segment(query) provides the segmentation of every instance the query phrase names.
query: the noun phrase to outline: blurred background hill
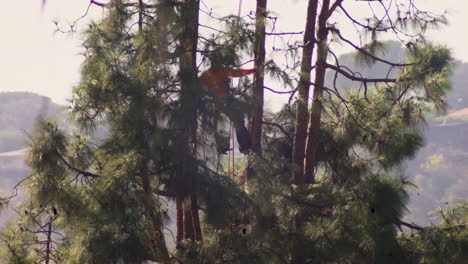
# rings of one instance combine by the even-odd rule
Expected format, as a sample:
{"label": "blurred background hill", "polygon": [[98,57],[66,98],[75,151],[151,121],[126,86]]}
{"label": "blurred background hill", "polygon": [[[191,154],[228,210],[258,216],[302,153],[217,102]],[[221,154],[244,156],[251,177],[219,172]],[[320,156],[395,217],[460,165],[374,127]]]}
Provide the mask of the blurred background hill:
{"label": "blurred background hill", "polygon": [[[0,197],[7,197],[11,195],[14,186],[28,175],[29,170],[24,161],[27,150],[27,143],[28,135],[39,120],[44,119],[58,119],[65,123],[66,117],[65,107],[59,105],[52,102],[50,98],[29,92],[4,92],[0,94]],[[14,208],[18,203],[23,193],[19,192],[19,199],[13,199],[6,210],[0,211],[0,227],[9,219],[14,216]]]}
{"label": "blurred background hill", "polygon": [[28,92],[5,92],[0,94],[0,152],[6,152],[19,149],[25,147],[25,140],[27,135],[31,130],[36,122],[42,119],[59,118],[64,112],[64,107],[54,103],[47,97]]}

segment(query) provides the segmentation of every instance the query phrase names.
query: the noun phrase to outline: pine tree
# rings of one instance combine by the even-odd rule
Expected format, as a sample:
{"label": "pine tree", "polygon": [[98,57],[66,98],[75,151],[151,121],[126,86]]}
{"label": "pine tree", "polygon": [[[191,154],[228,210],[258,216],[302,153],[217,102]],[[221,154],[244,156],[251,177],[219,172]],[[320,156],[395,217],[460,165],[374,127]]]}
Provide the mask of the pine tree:
{"label": "pine tree", "polygon": [[[342,5],[344,1],[309,1],[305,31],[302,42],[272,50],[292,59],[292,66],[266,57],[265,41],[269,36],[280,37],[290,33],[265,33],[270,17],[264,1],[258,1],[258,10],[255,23],[235,15],[219,18],[208,12],[221,29],[199,23],[200,1],[131,1],[115,0],[107,4],[91,1],[107,11],[104,19],[90,24],[84,35],[84,61],[80,83],[73,89],[72,108],[77,129],[64,129],[54,121],[42,121],[31,135],[28,162],[33,172],[26,182],[29,195],[22,218],[3,234],[4,253],[10,263],[141,263],[148,260],[166,263],[423,263],[445,259],[461,263],[466,257],[467,234],[465,206],[444,212],[440,226],[422,227],[401,220],[406,211],[408,183],[401,168],[405,160],[412,158],[423,144],[420,128],[424,121],[424,115],[433,109],[444,110],[444,98],[449,88],[448,77],[451,59],[449,50],[423,40],[423,34],[429,26],[444,23],[444,18],[416,9],[413,3],[366,1],[371,5],[389,5],[388,13],[381,19],[372,13],[364,22],[354,19]],[[252,137],[256,145],[253,153],[238,160],[237,173],[254,164],[255,177],[250,177],[247,191],[225,172],[226,159],[217,153],[227,122],[197,80],[198,64],[205,65],[212,54],[220,56],[228,67],[236,68],[247,57],[254,55],[258,69],[254,85],[247,80],[240,82],[236,96],[252,115]],[[362,76],[341,64],[332,47],[337,40],[355,47],[359,59],[371,66],[376,60],[389,65],[389,74],[380,78]],[[277,78],[286,87],[297,86],[298,98],[275,113],[263,111],[263,72]],[[408,55],[403,62],[391,62],[381,58],[379,33],[394,32],[406,44]],[[337,10],[371,38],[370,44],[359,46],[346,39],[335,22]],[[325,82],[327,72],[353,80],[357,86],[342,87]],[[167,230],[170,204],[176,203],[176,235]],[[93,133],[99,127],[109,131],[103,138],[97,138]],[[308,109],[309,85],[313,85],[312,108]],[[46,245],[37,250],[28,241]],[[38,231],[46,240],[34,238]],[[402,228],[414,230],[413,235]],[[396,19],[389,14],[395,10]]]}

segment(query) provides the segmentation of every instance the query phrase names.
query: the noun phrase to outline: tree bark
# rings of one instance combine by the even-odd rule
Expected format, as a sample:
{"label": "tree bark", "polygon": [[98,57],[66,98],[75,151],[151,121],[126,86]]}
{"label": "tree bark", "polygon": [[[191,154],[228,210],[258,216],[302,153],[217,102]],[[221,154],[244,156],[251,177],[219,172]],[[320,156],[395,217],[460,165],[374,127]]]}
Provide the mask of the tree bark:
{"label": "tree bark", "polygon": [[[147,173],[145,169],[143,169],[141,175],[142,185],[144,194],[143,199],[144,206],[147,212],[148,223],[149,227],[150,245],[152,253],[154,259],[162,263],[170,263],[169,252],[167,248],[163,231],[162,215],[156,211],[154,206],[156,202],[154,196],[154,191],[151,185],[151,175]],[[143,30],[143,15],[144,9],[142,0],[139,0],[138,25],[139,32]]]}
{"label": "tree bark", "polygon": [[315,37],[315,30],[318,4],[318,0],[309,0],[307,12],[306,26],[303,40],[304,46],[302,52],[301,70],[300,79],[297,88],[299,95],[297,103],[296,118],[294,137],[293,154],[293,160],[294,166],[292,174],[292,184],[303,184],[304,182],[303,172],[307,126],[308,118],[308,104],[310,84],[311,63],[316,40]]}
{"label": "tree bark", "polygon": [[177,195],[176,198],[176,243],[178,246],[183,239],[184,237],[184,223],[183,219],[184,215],[183,206],[183,198],[181,195]]}
{"label": "tree bark", "polygon": [[160,62],[166,62],[169,57],[169,47],[168,36],[170,21],[170,17],[175,16],[174,10],[170,0],[159,0],[159,5],[156,11],[157,16],[155,22],[158,26],[159,30],[159,37],[158,35],[159,45],[158,49]]}
{"label": "tree bark", "polygon": [[309,118],[308,131],[304,164],[304,179],[306,184],[315,183],[316,156],[316,152],[319,139],[319,133],[321,122],[322,100],[326,70],[326,61],[328,53],[327,40],[328,36],[327,21],[330,15],[329,8],[330,0],[323,0],[322,7],[318,20],[317,38],[318,40],[318,49],[316,63],[315,86],[314,86],[312,107],[310,113]]}
{"label": "tree bark", "polygon": [[154,256],[156,260],[162,263],[170,263],[170,259],[168,250],[166,246],[164,237],[163,228],[162,218],[159,212],[156,211],[154,207],[155,202],[153,192],[149,175],[142,173],[141,177],[142,181],[143,188],[144,194],[144,205],[148,215],[147,216],[149,220],[149,229],[150,233],[151,249]]}
{"label": "tree bark", "polygon": [[[308,104],[310,88],[311,73],[312,65],[311,65],[316,39],[315,35],[318,4],[318,0],[309,0],[307,11],[307,14],[305,30],[303,41],[304,45],[302,52],[301,70],[299,82],[297,88],[299,94],[296,109],[296,119],[293,146],[293,151],[292,158],[294,167],[292,173],[291,183],[299,185],[306,183],[305,182],[303,170],[307,132],[308,112]],[[294,241],[292,247],[290,264],[304,264],[306,261],[306,255],[302,243],[299,241]],[[302,235],[304,231],[304,221],[301,214],[297,214],[295,217],[295,222],[296,232],[300,235]]]}
{"label": "tree bark", "polygon": [[194,241],[195,241],[194,224],[193,220],[193,216],[191,208],[191,205],[192,201],[191,196],[186,196],[183,205],[183,214],[184,222],[183,220],[184,235],[184,239],[188,239]]}
{"label": "tree bark", "polygon": [[[180,148],[182,157],[177,181],[179,185],[185,185],[177,187],[184,189],[180,192],[182,196],[182,210],[177,211],[178,214],[182,213],[182,216],[178,215],[176,219],[183,219],[183,238],[193,240],[201,239],[201,230],[199,218],[197,201],[193,187],[196,186],[196,167],[193,161],[196,157],[197,141],[197,106],[199,99],[200,92],[197,83],[196,53],[198,38],[198,24],[199,0],[191,0],[183,3],[181,7],[181,17],[186,21],[184,29],[181,35],[180,44],[185,49],[180,59],[181,95],[181,106],[182,120],[181,127],[184,131],[181,140],[182,143]],[[177,237],[180,238],[181,234],[177,233]]]}
{"label": "tree bark", "polygon": [[257,0],[256,13],[256,37],[254,45],[254,63],[256,71],[254,77],[253,97],[254,103],[254,109],[250,121],[250,129],[252,146],[252,150],[257,153],[261,153],[261,146],[262,124],[264,100],[264,76],[265,50],[265,26],[267,11],[266,9],[267,5],[267,0]]}
{"label": "tree bark", "polygon": [[203,237],[202,236],[201,227],[199,217],[198,205],[196,195],[194,194],[192,194],[191,199],[191,210],[192,218],[194,233],[194,240],[197,241],[201,241]]}

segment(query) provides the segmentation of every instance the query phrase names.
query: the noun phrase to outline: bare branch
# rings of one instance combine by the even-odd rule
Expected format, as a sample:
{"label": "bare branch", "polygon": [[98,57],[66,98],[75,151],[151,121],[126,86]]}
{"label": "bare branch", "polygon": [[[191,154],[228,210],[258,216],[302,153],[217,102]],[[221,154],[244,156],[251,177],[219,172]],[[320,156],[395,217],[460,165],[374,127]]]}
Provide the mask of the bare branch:
{"label": "bare branch", "polygon": [[264,89],[266,89],[274,93],[279,94],[288,94],[293,93],[297,91],[297,89],[296,89],[289,91],[282,92],[274,90],[274,89],[264,86]]}
{"label": "bare branch", "polygon": [[365,25],[353,18],[347,11],[347,10],[340,5],[339,7],[348,18],[349,19],[355,24],[370,31],[381,31],[385,32],[393,28],[391,26],[387,27],[381,27],[383,28],[376,27],[372,27],[368,25]]}
{"label": "bare branch", "polygon": [[338,29],[334,28],[329,28],[333,33],[337,35],[340,39],[348,44],[360,52],[369,57],[373,59],[395,67],[403,67],[412,65],[413,64],[403,63],[397,63],[391,62],[374,55],[370,53],[364,49],[358,46],[351,41],[343,37]]}
{"label": "bare branch", "polygon": [[412,229],[420,231],[425,229],[424,228],[416,225],[415,224],[411,224],[400,220],[397,224],[399,225],[403,225]]}
{"label": "bare branch", "polygon": [[218,29],[208,26],[201,24],[198,25],[201,27],[202,27],[210,29],[219,33],[226,33],[223,31]]}
{"label": "bare branch", "polygon": [[389,83],[393,83],[397,82],[397,79],[391,78],[366,78],[358,77],[343,70],[339,67],[327,63],[326,66],[326,67],[335,71],[339,73],[349,79],[353,81],[356,81],[366,83],[376,83],[380,82]]}
{"label": "bare branch", "polygon": [[[99,2],[94,0],[90,0],[90,4],[93,4],[102,7],[106,7],[112,4],[112,2],[106,3]],[[144,3],[142,4],[143,8],[156,8],[161,6],[163,4],[146,4]],[[129,3],[123,3],[124,8],[125,7],[138,6],[141,4],[137,2],[131,2]],[[174,2],[170,3],[173,5],[178,5],[183,3]]]}
{"label": "bare branch", "polygon": [[343,0],[336,0],[330,8],[328,12],[327,18],[328,17],[330,17],[338,6],[342,7],[341,6],[341,2],[342,4]]}
{"label": "bare branch", "polygon": [[65,158],[62,157],[62,155],[58,155],[60,156],[60,160],[70,169],[86,177],[87,176],[96,178],[101,176],[90,172],[89,172],[81,170],[73,166],[68,162],[67,162]]}
{"label": "bare branch", "polygon": [[305,32],[302,31],[298,32],[286,32],[270,33],[266,33],[266,35],[278,36],[279,35],[300,35],[304,33]]}
{"label": "bare branch", "polygon": [[175,197],[175,193],[169,191],[159,190],[154,190],[153,192],[158,195],[160,196],[171,197]]}

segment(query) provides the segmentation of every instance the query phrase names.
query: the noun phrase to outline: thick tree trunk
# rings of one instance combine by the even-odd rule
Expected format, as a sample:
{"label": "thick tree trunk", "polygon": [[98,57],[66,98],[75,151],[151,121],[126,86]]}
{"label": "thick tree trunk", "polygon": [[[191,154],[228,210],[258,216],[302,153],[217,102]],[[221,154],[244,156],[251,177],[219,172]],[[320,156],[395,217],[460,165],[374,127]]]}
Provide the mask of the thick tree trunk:
{"label": "thick tree trunk", "polygon": [[158,38],[159,42],[159,48],[158,52],[159,52],[160,61],[165,63],[169,58],[169,54],[168,47],[169,49],[168,34],[170,22],[170,17],[175,16],[174,10],[170,0],[159,0],[160,6],[157,8],[156,13],[157,14],[155,22],[159,29],[159,34]]}
{"label": "thick tree trunk", "polygon": [[[183,239],[189,239],[193,241],[198,241],[202,240],[202,235],[199,218],[197,199],[195,194],[190,194],[192,195],[186,197],[184,201],[180,202],[177,200],[177,209],[178,213],[177,218],[177,244]],[[181,212],[178,211],[181,210]]]}
{"label": "thick tree trunk", "polygon": [[329,15],[329,10],[330,0],[323,0],[322,7],[318,21],[317,37],[318,41],[318,49],[316,63],[315,86],[314,85],[312,108],[309,117],[308,132],[304,165],[304,173],[305,183],[315,183],[316,156],[316,152],[319,139],[319,133],[321,122],[322,100],[323,100],[322,96],[323,92],[326,69],[326,61],[328,53],[327,41],[328,35],[327,22]]}
{"label": "thick tree trunk", "polygon": [[[303,41],[304,45],[302,52],[301,70],[299,82],[297,88],[299,94],[297,103],[296,118],[293,147],[293,156],[292,156],[294,167],[293,169],[291,183],[299,185],[304,184],[305,182],[303,171],[307,127],[308,117],[308,102],[309,96],[312,64],[311,64],[316,40],[315,35],[315,31],[317,16],[318,0],[309,0],[307,11],[307,14],[305,30]],[[306,255],[302,243],[299,241],[295,241],[292,246],[290,264],[302,264],[306,263]],[[295,222],[296,232],[301,235],[304,231],[304,222],[301,215],[297,214],[295,217]]]}
{"label": "thick tree trunk", "polygon": [[264,93],[264,76],[265,50],[265,26],[267,11],[266,9],[267,5],[267,0],[257,0],[256,13],[256,38],[254,46],[255,66],[256,71],[254,77],[253,97],[254,103],[254,109],[250,121],[250,129],[252,146],[252,150],[257,153],[261,152],[262,119],[263,117]]}
{"label": "thick tree trunk", "polygon": [[184,235],[184,239],[188,239],[190,240],[195,241],[195,237],[193,221],[193,216],[191,208],[191,200],[192,200],[190,196],[187,196],[184,201],[183,206],[183,214],[184,222],[183,220]]}
{"label": "thick tree trunk", "polygon": [[177,195],[176,198],[176,244],[179,245],[180,243],[184,238],[184,223],[183,219],[184,215],[183,206],[183,198],[181,195]]}
{"label": "thick tree trunk", "polygon": [[293,158],[294,168],[292,174],[292,184],[304,184],[303,169],[303,165],[305,153],[305,148],[308,117],[308,103],[310,83],[311,64],[315,43],[315,29],[317,13],[318,0],[309,0],[307,14],[305,32],[303,40],[304,46],[302,52],[301,70],[300,79],[297,88],[299,95],[297,103],[296,118],[294,137],[293,154]]}
{"label": "thick tree trunk", "polygon": [[164,236],[163,229],[162,217],[160,213],[156,211],[154,206],[156,202],[154,198],[154,192],[153,192],[149,175],[143,173],[141,177],[143,187],[145,208],[147,212],[147,216],[149,220],[149,229],[150,233],[151,249],[155,259],[161,263],[170,263],[169,253],[166,245]]}
{"label": "thick tree trunk", "polygon": [[198,37],[198,24],[199,0],[189,0],[182,5],[181,12],[181,17],[186,21],[180,44],[185,49],[184,53],[180,58],[181,96],[182,120],[181,127],[183,131],[181,150],[182,159],[178,176],[177,183],[185,186],[178,186],[183,189],[181,193],[183,195],[182,210],[177,211],[178,214],[182,213],[182,216],[178,215],[176,219],[183,219],[183,235],[178,232],[177,237],[180,238],[181,236],[185,239],[196,240],[201,239],[201,230],[198,212],[198,207],[196,197],[193,188],[196,184],[196,169],[193,160],[196,156],[197,142],[197,105],[200,93],[197,83],[196,53]]}
{"label": "thick tree trunk", "polygon": [[191,208],[192,220],[194,232],[194,240],[197,241],[201,241],[203,237],[202,236],[201,227],[199,217],[198,206],[197,199],[195,194],[192,194],[191,199]]}
{"label": "thick tree trunk", "polygon": [[[154,192],[153,188],[151,184],[151,176],[147,174],[145,168],[141,174],[142,185],[144,194],[144,204],[147,214],[146,216],[148,220],[149,231],[150,241],[150,247],[154,259],[161,263],[170,263],[169,252],[167,248],[163,230],[163,226],[162,215],[157,211],[155,207],[156,201],[154,196]],[[139,32],[143,29],[143,15],[144,11],[143,6],[143,1],[139,0],[138,25]]]}

